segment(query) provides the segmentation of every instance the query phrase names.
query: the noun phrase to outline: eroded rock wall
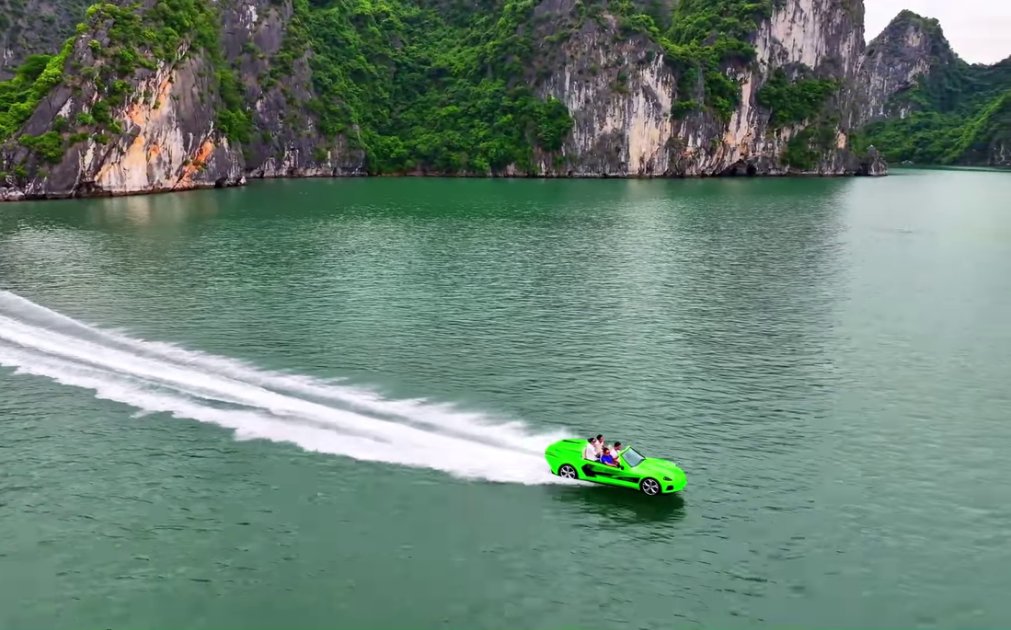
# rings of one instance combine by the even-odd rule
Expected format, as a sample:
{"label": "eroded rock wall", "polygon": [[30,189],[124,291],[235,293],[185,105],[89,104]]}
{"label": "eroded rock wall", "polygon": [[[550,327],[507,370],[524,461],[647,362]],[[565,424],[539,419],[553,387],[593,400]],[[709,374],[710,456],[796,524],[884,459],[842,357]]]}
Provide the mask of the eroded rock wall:
{"label": "eroded rock wall", "polygon": [[930,20],[908,12],[903,12],[887,26],[885,30],[868,45],[865,53],[861,59],[857,84],[861,106],[858,124],[891,117],[904,118],[910,114],[911,105],[893,97],[911,90],[936,66],[956,63],[957,59],[935,20]]}
{"label": "eroded rock wall", "polygon": [[[561,166],[545,160],[542,171],[555,175],[637,177],[664,176],[706,176],[726,174],[883,174],[887,167],[875,156],[859,159],[847,150],[856,92],[852,89],[863,50],[862,4],[827,0],[786,0],[770,19],[762,22],[752,40],[758,54],[755,63],[729,71],[741,86],[740,102],[728,121],[721,121],[708,111],[696,111],[683,115],[674,113],[679,81],[675,73],[664,61],[662,50],[642,35],[615,42],[619,24],[612,17],[602,25],[588,20],[563,47],[564,64],[547,81],[542,92],[564,101],[576,125],[563,150],[565,161]],[[835,146],[824,152],[813,168],[799,169],[786,166],[781,159],[788,143],[808,125],[802,124],[775,129],[769,127],[770,112],[759,105],[757,94],[774,69],[802,65],[814,70],[819,76],[838,80],[842,87],[827,107],[834,111]],[[565,0],[559,0],[552,8],[565,12]]]}
{"label": "eroded rock wall", "polygon": [[74,35],[76,26],[83,18],[89,0],[0,0],[0,80],[9,79],[30,54],[52,54],[60,49],[65,40]]}
{"label": "eroded rock wall", "polygon": [[223,6],[223,47],[228,62],[238,66],[251,112],[255,131],[244,153],[243,167],[250,178],[365,175],[365,155],[361,150],[350,150],[344,137],[329,141],[320,134],[308,104],[314,96],[307,52],[301,55],[282,71],[273,61],[281,51],[293,13],[290,1],[279,3],[269,0],[233,0]]}
{"label": "eroded rock wall", "polygon": [[[131,99],[111,111],[111,116],[123,132],[114,134],[91,134],[71,144],[60,162],[53,164],[43,161],[33,150],[14,141],[7,143],[2,158],[9,185],[5,192],[8,198],[52,198],[143,193],[240,184],[244,182],[241,155],[215,129],[215,92],[210,82],[213,75],[203,57],[198,54],[186,57],[178,64],[160,63],[155,70],[139,69],[131,81]],[[92,82],[59,85],[42,101],[24,127],[21,136],[39,136],[53,129],[55,120],[76,121],[84,114],[90,114],[99,96]],[[75,44],[71,57],[93,67],[103,62],[93,57],[85,39]],[[28,176],[14,175],[19,169]]]}
{"label": "eroded rock wall", "polygon": [[[0,199],[130,194],[243,184],[247,177],[347,176],[367,174],[365,152],[350,145],[355,128],[330,139],[317,128],[309,47],[292,56],[285,51],[287,33],[295,19],[290,0],[219,0],[220,49],[214,58],[187,40],[172,61],[160,60],[154,68],[138,68],[128,79],[127,98],[110,109],[114,132],[82,124],[101,98],[94,84],[79,76],[84,69],[99,69],[112,60],[92,53],[110,43],[101,23],[77,38],[68,57],[65,80],[44,98],[23,128],[0,148]],[[822,175],[883,174],[887,168],[875,153],[858,157],[848,151],[850,130],[861,117],[862,84],[858,83],[863,45],[862,0],[783,0],[770,18],[760,21],[750,40],[756,51],[755,61],[725,69],[740,86],[740,99],[728,117],[720,118],[709,108],[680,111],[678,104],[685,82],[665,60],[663,48],[643,35],[623,36],[617,17],[604,12],[600,20],[587,20],[562,43],[543,44],[541,53],[550,56],[547,75],[534,80],[541,97],[554,96],[566,104],[574,124],[559,153],[537,156],[538,174],[548,176],[615,177],[818,174]],[[818,158],[803,168],[787,166],[783,157],[792,142],[816,121],[770,126],[770,111],[761,105],[758,94],[775,69],[800,69],[840,85],[818,116],[824,139],[826,124],[830,141],[819,148]],[[222,102],[216,78],[222,63],[236,73],[252,131],[239,139],[218,127]],[[70,121],[69,146],[57,164],[24,143]],[[576,0],[544,0],[535,10],[542,24],[576,9]],[[512,167],[505,174],[525,174]],[[156,0],[144,0],[149,9]]]}

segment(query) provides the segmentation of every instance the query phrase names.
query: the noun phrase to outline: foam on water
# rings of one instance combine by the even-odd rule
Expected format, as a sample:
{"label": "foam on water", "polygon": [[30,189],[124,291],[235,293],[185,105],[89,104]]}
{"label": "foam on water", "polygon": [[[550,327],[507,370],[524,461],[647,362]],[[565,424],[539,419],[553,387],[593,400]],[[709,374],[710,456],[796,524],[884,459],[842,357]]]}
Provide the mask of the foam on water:
{"label": "foam on water", "polygon": [[122,332],[98,329],[43,307],[10,292],[0,291],[0,365],[17,368],[17,372],[47,377],[64,384],[93,390],[97,397],[127,404],[143,412],[163,412],[232,429],[238,439],[264,439],[295,444],[304,449],[366,460],[441,470],[459,477],[531,484],[556,482],[543,459],[543,448],[564,434],[534,434],[525,425],[422,400],[393,400],[362,388],[306,376],[267,371],[233,359],[205,354],[170,344],[140,340]]}

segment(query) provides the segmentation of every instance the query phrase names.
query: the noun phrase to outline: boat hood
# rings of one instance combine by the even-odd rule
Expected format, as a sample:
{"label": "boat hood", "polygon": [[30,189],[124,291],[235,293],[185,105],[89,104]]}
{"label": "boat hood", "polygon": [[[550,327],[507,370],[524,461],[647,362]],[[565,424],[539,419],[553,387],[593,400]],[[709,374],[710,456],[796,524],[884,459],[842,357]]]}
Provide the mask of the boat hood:
{"label": "boat hood", "polygon": [[685,476],[682,470],[674,463],[666,460],[649,458],[642,462],[637,468],[639,473],[653,475],[660,477],[669,477],[676,480]]}

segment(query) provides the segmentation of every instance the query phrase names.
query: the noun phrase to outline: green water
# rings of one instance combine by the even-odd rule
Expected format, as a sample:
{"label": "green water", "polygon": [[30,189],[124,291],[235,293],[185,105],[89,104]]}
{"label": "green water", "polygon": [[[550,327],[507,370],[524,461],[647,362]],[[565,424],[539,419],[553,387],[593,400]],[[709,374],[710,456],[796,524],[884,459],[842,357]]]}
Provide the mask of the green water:
{"label": "green water", "polygon": [[[0,290],[0,375],[0,628],[95,627],[469,627],[1006,627],[1011,619],[1011,484],[1011,174],[990,172],[902,171],[887,179],[637,181],[303,180],[171,195],[0,206]],[[549,483],[536,452],[558,431],[581,435],[599,432],[680,464],[689,477],[683,497],[652,501],[629,491]],[[334,399],[296,389],[308,383]]]}

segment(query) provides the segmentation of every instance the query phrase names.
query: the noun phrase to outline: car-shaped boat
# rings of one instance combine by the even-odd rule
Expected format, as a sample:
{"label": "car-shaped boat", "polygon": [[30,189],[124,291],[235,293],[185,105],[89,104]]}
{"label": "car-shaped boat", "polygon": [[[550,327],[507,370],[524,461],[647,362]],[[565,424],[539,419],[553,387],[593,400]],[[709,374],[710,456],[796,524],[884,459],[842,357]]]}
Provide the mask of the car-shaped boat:
{"label": "car-shaped boat", "polygon": [[639,490],[649,496],[674,493],[683,489],[686,485],[686,475],[675,463],[662,459],[645,457],[630,447],[621,451],[616,459],[619,466],[615,467],[582,458],[587,441],[578,439],[563,439],[552,444],[545,450],[545,456],[553,474],[570,479],[576,479]]}

